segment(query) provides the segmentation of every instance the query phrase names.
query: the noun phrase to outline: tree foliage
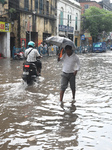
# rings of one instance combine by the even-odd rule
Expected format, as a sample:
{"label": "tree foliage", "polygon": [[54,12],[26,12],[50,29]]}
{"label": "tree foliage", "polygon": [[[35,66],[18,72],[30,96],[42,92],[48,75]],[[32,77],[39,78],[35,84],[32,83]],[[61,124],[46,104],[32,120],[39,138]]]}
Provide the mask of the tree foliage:
{"label": "tree foliage", "polygon": [[10,8],[9,11],[11,13],[16,13],[16,9],[12,8]]}
{"label": "tree foliage", "polygon": [[84,19],[84,29],[89,31],[93,39],[97,39],[98,35],[102,33],[103,31],[107,32],[111,32],[112,30],[112,12],[102,9],[100,9],[94,6],[95,7],[91,7],[85,11],[84,15],[82,16]]}

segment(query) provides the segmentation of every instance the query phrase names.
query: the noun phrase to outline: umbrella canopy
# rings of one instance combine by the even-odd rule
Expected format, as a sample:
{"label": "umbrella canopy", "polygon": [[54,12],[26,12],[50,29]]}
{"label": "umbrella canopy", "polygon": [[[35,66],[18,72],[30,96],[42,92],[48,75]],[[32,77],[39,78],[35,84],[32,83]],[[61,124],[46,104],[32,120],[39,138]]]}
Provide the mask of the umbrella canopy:
{"label": "umbrella canopy", "polygon": [[52,36],[47,38],[46,37],[46,42],[50,44],[52,44],[58,46],[62,48],[65,48],[67,44],[68,45],[72,46],[72,49],[75,50],[75,46],[73,42],[69,39],[64,37],[56,36]]}

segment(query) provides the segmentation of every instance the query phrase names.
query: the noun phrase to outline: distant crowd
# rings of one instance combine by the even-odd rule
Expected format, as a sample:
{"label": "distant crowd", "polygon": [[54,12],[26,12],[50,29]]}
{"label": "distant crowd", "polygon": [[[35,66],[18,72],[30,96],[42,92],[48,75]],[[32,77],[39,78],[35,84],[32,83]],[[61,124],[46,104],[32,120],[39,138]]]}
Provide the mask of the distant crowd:
{"label": "distant crowd", "polygon": [[39,53],[42,55],[49,55],[47,56],[57,55],[59,50],[58,47],[59,46],[54,45],[50,45],[45,43],[43,44],[41,43],[38,48]]}

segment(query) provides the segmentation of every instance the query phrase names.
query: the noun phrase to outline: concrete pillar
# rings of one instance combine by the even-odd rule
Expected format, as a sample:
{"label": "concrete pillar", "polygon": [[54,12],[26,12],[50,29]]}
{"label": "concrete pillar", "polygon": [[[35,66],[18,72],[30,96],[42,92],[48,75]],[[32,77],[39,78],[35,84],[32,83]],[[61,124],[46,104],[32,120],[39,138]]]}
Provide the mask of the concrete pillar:
{"label": "concrete pillar", "polygon": [[4,57],[10,58],[10,32],[6,32],[3,37],[3,41],[2,45],[3,49],[2,54],[3,52]]}
{"label": "concrete pillar", "polygon": [[7,32],[7,57],[10,58],[10,32]]}

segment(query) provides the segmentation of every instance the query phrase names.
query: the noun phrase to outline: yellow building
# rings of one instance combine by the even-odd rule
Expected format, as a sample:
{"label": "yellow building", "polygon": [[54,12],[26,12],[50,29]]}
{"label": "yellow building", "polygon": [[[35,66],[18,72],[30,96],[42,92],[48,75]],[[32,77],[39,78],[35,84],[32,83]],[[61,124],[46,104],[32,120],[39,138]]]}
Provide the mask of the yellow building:
{"label": "yellow building", "polygon": [[11,25],[9,21],[8,12],[8,0],[4,0],[0,1],[0,57],[3,56],[1,57],[6,57],[10,58],[10,31]]}
{"label": "yellow building", "polygon": [[[36,47],[40,45],[41,42],[45,42],[44,41],[47,37],[52,35],[56,35],[56,20],[57,0],[1,0],[0,3],[0,15],[1,27],[1,29],[3,24],[11,23],[9,24],[10,28],[10,31],[3,30],[2,32],[0,29],[0,38],[2,39],[4,32],[8,34],[8,40],[6,41],[9,41],[8,46],[10,47],[9,50],[12,54],[13,46],[18,47],[23,47],[21,46],[27,47],[27,43],[31,40],[35,42],[36,43]],[[9,53],[8,56],[10,55]]]}
{"label": "yellow building", "polygon": [[9,5],[10,15],[12,19],[11,22],[12,22],[11,33],[11,47],[15,46],[18,47],[22,46],[27,47],[27,45],[28,41],[32,40],[33,41],[36,43],[36,46],[39,46],[41,42],[44,42],[45,38],[49,36],[57,34],[56,33],[56,17],[57,1],[55,0],[14,0],[9,0]]}

